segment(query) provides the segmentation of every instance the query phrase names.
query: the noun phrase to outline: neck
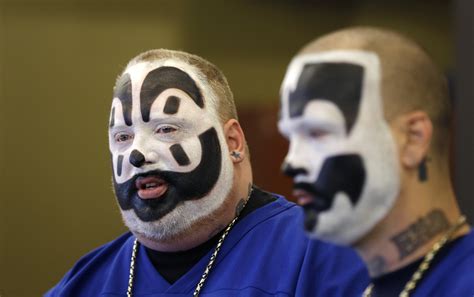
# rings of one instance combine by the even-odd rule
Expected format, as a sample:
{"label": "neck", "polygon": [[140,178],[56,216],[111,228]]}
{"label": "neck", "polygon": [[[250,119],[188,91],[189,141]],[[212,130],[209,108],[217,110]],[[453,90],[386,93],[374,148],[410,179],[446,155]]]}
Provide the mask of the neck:
{"label": "neck", "polygon": [[[457,220],[460,215],[451,186],[436,180],[421,182],[417,180],[412,185],[403,188],[394,206],[387,216],[367,235],[356,243],[355,247],[366,264],[371,277],[377,277],[404,267],[418,260],[427,254],[432,248]],[[467,233],[470,229],[464,225],[450,238],[453,239]]]}

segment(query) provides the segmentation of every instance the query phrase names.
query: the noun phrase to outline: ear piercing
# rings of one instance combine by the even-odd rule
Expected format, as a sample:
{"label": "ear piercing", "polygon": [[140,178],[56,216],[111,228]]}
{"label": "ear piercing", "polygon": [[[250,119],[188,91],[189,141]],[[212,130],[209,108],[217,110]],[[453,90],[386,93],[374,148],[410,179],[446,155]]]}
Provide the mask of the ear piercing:
{"label": "ear piercing", "polygon": [[234,151],[232,151],[231,154],[231,156],[237,159],[240,159],[241,157],[241,156],[240,152]]}
{"label": "ear piercing", "polygon": [[428,174],[427,163],[429,160],[429,158],[425,157],[419,165],[418,170],[418,177],[420,182],[426,182],[428,179]]}

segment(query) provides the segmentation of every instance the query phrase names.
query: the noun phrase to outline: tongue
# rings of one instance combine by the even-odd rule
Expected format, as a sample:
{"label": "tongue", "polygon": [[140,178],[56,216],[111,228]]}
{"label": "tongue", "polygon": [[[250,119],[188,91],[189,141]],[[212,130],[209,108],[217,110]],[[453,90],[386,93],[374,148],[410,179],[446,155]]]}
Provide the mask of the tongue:
{"label": "tongue", "polygon": [[[161,197],[166,192],[167,188],[168,188],[166,183],[162,180],[158,178],[154,177],[144,177],[146,178],[141,178],[137,180],[136,185],[138,189],[138,196],[142,199],[156,199]],[[147,184],[152,185],[148,187],[147,188]]]}

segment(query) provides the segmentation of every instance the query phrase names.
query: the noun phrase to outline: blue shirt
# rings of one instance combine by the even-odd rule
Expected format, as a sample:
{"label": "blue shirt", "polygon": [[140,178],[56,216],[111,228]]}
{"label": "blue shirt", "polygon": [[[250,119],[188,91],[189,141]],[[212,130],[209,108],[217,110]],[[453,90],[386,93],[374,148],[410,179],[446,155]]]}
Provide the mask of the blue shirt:
{"label": "blue shirt", "polygon": [[[309,239],[305,235],[303,229],[303,214],[301,208],[279,196],[277,200],[255,210],[236,224],[225,240],[200,295],[204,297],[241,296],[251,297],[280,296],[322,296],[327,297],[346,296],[359,296],[370,282],[364,265],[353,250]],[[126,296],[132,247],[135,237],[129,232],[115,240],[93,251],[79,260],[56,286],[46,293],[45,297],[62,296]],[[137,253],[133,296],[162,297],[171,297],[191,296],[209,260],[212,250],[184,275],[172,284],[168,283],[157,271],[151,263],[143,246],[140,245]]]}
{"label": "blue shirt", "polygon": [[470,297],[474,296],[474,231],[471,232],[456,242],[449,250],[447,254],[443,255],[432,269],[429,269],[426,274],[422,279],[411,296],[431,296],[461,297],[465,296]]}

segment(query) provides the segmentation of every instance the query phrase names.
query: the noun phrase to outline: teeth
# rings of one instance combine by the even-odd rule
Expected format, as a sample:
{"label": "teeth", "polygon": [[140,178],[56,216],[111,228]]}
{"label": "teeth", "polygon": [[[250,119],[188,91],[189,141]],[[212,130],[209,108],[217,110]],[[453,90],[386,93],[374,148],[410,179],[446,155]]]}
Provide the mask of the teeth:
{"label": "teeth", "polygon": [[157,186],[157,184],[155,183],[147,183],[145,186],[146,189],[153,188]]}

